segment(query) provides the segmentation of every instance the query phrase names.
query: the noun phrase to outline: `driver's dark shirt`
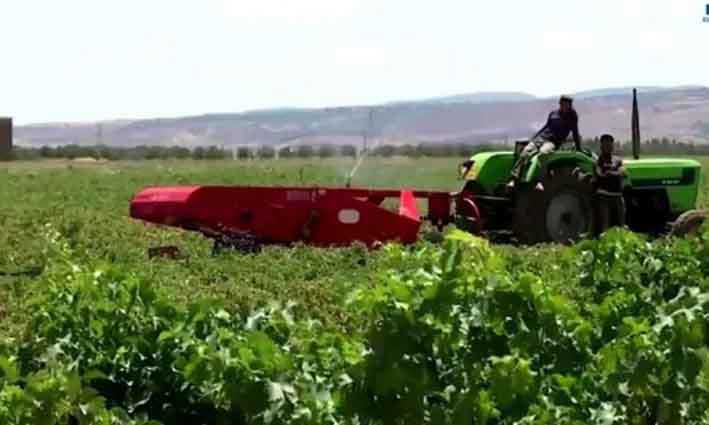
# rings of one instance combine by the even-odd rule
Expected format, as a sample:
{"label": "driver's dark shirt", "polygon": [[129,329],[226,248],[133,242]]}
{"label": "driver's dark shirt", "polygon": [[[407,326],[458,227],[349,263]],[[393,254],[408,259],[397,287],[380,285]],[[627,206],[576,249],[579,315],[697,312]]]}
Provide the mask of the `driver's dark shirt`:
{"label": "driver's dark shirt", "polygon": [[557,148],[565,142],[570,133],[572,133],[576,148],[580,149],[581,140],[578,129],[578,116],[575,110],[573,109],[566,113],[563,113],[558,109],[551,112],[544,127],[539,131],[535,137],[540,137],[546,140],[553,142]]}

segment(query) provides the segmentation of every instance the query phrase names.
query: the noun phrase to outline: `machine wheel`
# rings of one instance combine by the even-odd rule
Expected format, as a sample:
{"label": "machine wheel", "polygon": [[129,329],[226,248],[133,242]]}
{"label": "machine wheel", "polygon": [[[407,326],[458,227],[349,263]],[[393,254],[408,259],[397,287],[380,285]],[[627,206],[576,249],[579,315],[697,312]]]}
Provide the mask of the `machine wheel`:
{"label": "machine wheel", "polygon": [[223,234],[216,238],[215,238],[212,250],[212,255],[218,255],[225,251],[230,250],[239,252],[245,254],[257,253],[261,251],[261,246],[257,240],[251,235],[245,233],[241,234]]}
{"label": "machine wheel", "polygon": [[680,215],[672,225],[671,231],[670,235],[679,237],[696,234],[707,218],[707,210],[689,210]]}
{"label": "machine wheel", "polygon": [[471,198],[459,197],[456,204],[456,210],[455,226],[472,234],[480,234],[481,230],[481,222],[480,211],[475,203]]}
{"label": "machine wheel", "polygon": [[531,187],[520,192],[516,201],[514,230],[520,242],[530,244],[542,242],[554,242],[566,244],[572,243],[585,235],[593,232],[595,220],[594,206],[592,200],[592,186],[575,176],[571,168],[564,167],[550,171],[549,175],[543,180],[545,190],[540,192]]}
{"label": "machine wheel", "polygon": [[162,246],[158,247],[153,247],[148,249],[148,255],[149,259],[159,257],[173,259],[177,259],[181,257],[181,254],[179,248],[175,246]]}

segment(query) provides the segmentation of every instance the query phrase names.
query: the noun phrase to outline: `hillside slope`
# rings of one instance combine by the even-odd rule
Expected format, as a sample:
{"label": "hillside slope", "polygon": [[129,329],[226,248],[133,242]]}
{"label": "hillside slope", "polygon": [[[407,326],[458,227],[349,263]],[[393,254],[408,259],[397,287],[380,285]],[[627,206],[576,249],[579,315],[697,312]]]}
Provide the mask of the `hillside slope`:
{"label": "hillside slope", "polygon": [[[313,109],[278,109],[229,114],[210,114],[190,117],[74,124],[57,123],[22,126],[16,128],[16,142],[23,145],[92,144],[99,142],[110,145],[132,146],[150,144],[188,146],[262,144],[277,146],[296,143],[314,143],[351,144],[360,143],[365,130],[380,143],[474,143],[528,137],[542,125],[549,111],[556,106],[556,98],[537,98],[524,93],[507,92],[467,94],[418,101],[396,102],[372,107],[366,106]],[[704,142],[709,140],[709,87],[682,87],[670,89],[647,87],[639,90],[639,100],[642,138],[667,137],[685,141]],[[630,138],[631,89],[618,89],[602,89],[578,93],[576,107],[580,116],[580,130],[585,137],[593,137],[608,131],[620,139]]]}

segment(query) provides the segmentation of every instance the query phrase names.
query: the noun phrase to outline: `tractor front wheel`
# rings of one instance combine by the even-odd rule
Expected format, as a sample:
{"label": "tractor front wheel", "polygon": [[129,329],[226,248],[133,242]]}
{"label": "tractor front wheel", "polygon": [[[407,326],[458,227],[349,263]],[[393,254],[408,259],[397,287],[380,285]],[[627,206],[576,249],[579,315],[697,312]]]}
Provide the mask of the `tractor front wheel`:
{"label": "tractor front wheel", "polygon": [[671,229],[671,235],[679,237],[696,234],[706,220],[708,213],[704,210],[689,210],[680,215],[673,223]]}

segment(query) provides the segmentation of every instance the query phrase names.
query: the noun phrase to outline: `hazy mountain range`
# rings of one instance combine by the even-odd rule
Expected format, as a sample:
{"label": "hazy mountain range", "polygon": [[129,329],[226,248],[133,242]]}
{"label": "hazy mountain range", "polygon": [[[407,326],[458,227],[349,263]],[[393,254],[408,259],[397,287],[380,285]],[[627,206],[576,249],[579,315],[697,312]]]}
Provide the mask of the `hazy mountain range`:
{"label": "hazy mountain range", "polygon": [[[129,146],[144,145],[177,145],[190,147],[214,145],[234,146],[251,144],[279,146],[293,144],[362,144],[365,134],[370,143],[404,144],[431,143],[479,143],[528,137],[542,126],[549,111],[557,106],[557,97],[541,98],[523,92],[480,92],[427,99],[391,102],[379,105],[309,109],[285,108],[235,113],[206,114],[198,116],[80,123],[49,123],[15,127],[15,143],[33,146],[68,144]],[[665,137],[700,143],[709,141],[709,88],[698,86],[677,87],[638,87],[638,95],[642,138]],[[580,131],[584,137],[593,137],[608,131],[619,139],[629,139],[633,88],[606,88],[575,93],[575,105],[580,117]]]}

